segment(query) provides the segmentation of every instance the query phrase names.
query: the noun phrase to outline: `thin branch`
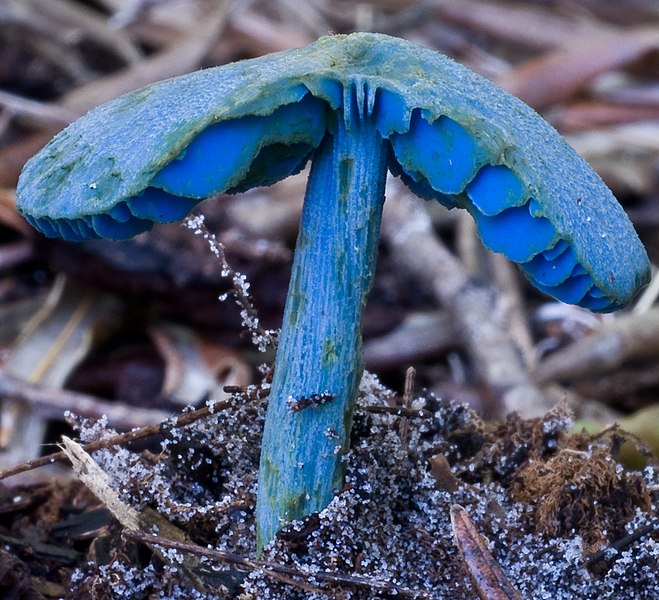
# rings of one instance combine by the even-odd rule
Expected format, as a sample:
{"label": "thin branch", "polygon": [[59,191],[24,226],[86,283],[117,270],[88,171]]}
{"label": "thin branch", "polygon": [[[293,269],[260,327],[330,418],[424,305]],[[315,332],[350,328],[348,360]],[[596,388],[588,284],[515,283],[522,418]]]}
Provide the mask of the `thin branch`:
{"label": "thin branch", "polygon": [[586,562],[587,567],[591,568],[600,561],[613,558],[610,553],[614,549],[616,554],[626,547],[646,536],[659,530],[659,520],[655,520],[646,525],[627,535],[606,547],[599,550],[590,556]]}
{"label": "thin branch", "polygon": [[490,600],[522,600],[518,591],[514,589],[501,568],[488,549],[486,543],[474,525],[466,509],[458,504],[453,504],[450,509],[451,524],[458,548],[472,582],[480,598]]}
{"label": "thin branch", "polygon": [[41,122],[47,125],[54,125],[58,127],[63,127],[67,125],[76,118],[76,114],[63,107],[50,103],[45,103],[29,99],[1,90],[0,91],[0,104],[8,109],[13,115]]}
{"label": "thin branch", "polygon": [[[211,549],[194,544],[179,542],[155,535],[126,530],[123,533],[124,538],[150,545],[154,545],[202,556],[213,562],[227,563],[251,571],[259,570],[272,577],[279,575],[300,578],[305,581],[314,580],[337,585],[356,587],[411,598],[429,598],[428,593],[398,586],[390,582],[365,576],[327,571],[316,571],[307,573],[300,569],[280,564],[259,560],[253,560],[232,552]],[[290,584],[300,586],[302,582],[288,580]]]}
{"label": "thin branch", "polygon": [[628,314],[611,321],[598,330],[549,356],[538,365],[535,376],[539,382],[546,383],[554,381],[569,382],[587,378],[618,368],[626,361],[634,359],[648,359],[659,355],[659,308],[652,308],[644,314]]}
{"label": "thin branch", "polygon": [[126,402],[112,402],[101,399],[95,396],[63,389],[47,387],[25,381],[8,373],[0,368],[0,398],[10,398],[24,402],[32,407],[43,416],[60,419],[64,411],[70,411],[84,417],[99,419],[102,415],[106,416],[110,425],[117,428],[130,428],[164,420],[168,416],[167,412],[156,409],[146,409],[133,406]]}
{"label": "thin branch", "polygon": [[433,414],[429,411],[425,409],[417,409],[404,406],[384,406],[374,405],[362,408],[367,412],[375,414],[389,414],[403,418],[420,418],[429,419],[433,417]]}
{"label": "thin branch", "polygon": [[417,277],[421,285],[431,290],[450,315],[458,338],[469,353],[478,377],[501,402],[499,409],[501,413],[516,411],[525,416],[536,416],[552,408],[553,400],[545,395],[533,381],[510,332],[510,316],[498,290],[473,279],[463,265],[445,246],[434,231],[429,217],[420,199],[412,197],[398,180],[391,180],[382,222],[383,237],[401,268]]}
{"label": "thin branch", "polygon": [[[88,453],[98,450],[132,442],[160,434],[165,426],[173,428],[184,427],[196,421],[209,416],[219,410],[224,410],[232,406],[230,401],[216,403],[193,411],[183,413],[176,418],[123,433],[82,445],[82,449]],[[4,470],[0,472],[0,480],[47,465],[67,460],[65,453],[60,451],[21,464]]]}

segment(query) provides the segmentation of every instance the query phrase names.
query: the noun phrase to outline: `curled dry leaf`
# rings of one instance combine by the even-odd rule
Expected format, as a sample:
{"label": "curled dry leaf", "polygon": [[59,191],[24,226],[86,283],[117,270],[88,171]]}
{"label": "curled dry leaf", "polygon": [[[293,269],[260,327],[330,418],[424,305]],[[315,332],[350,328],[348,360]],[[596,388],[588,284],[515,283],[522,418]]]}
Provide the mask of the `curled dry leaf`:
{"label": "curled dry leaf", "polygon": [[251,373],[249,367],[239,355],[227,347],[204,341],[191,330],[178,325],[159,323],[149,328],[148,333],[165,362],[165,375],[162,387],[162,394],[180,405],[196,405],[205,398],[210,397],[218,401],[226,399],[228,395],[222,390],[226,386],[245,386],[250,383]]}

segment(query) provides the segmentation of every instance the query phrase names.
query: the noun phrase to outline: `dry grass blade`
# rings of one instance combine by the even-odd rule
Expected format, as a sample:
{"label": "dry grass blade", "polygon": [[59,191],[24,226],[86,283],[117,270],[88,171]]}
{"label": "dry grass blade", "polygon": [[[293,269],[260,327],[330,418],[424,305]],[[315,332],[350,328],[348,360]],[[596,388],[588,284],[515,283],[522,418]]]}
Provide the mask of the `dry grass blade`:
{"label": "dry grass blade", "polygon": [[[63,435],[61,448],[71,463],[74,471],[79,480],[95,495],[125,529],[135,532],[139,532],[145,529],[155,529],[162,532],[171,537],[176,537],[180,543],[185,543],[186,537],[183,531],[173,526],[160,515],[148,507],[140,512],[123,501],[117,492],[112,486],[108,475],[82,446]],[[196,557],[185,560],[181,564],[178,560],[163,553],[157,548],[152,548],[160,559],[169,562],[176,561],[189,579],[197,589],[203,590],[204,586],[192,570],[197,565]]]}
{"label": "dry grass blade", "polygon": [[521,596],[512,586],[487,548],[483,539],[472,522],[466,509],[454,503],[451,507],[451,522],[454,535],[459,549],[462,555],[470,577],[479,596],[483,600],[522,600]]}
{"label": "dry grass blade", "polygon": [[76,475],[110,511],[123,527],[132,530],[138,530],[140,517],[138,511],[121,501],[117,493],[111,486],[107,475],[85,450],[82,446],[64,435],[61,444],[62,451],[70,461]]}
{"label": "dry grass blade", "polygon": [[[409,367],[406,372],[403,400],[403,407],[408,410],[412,409],[413,396],[416,372],[413,367]],[[409,441],[409,420],[403,415],[399,423],[398,431],[402,448],[406,447]]]}

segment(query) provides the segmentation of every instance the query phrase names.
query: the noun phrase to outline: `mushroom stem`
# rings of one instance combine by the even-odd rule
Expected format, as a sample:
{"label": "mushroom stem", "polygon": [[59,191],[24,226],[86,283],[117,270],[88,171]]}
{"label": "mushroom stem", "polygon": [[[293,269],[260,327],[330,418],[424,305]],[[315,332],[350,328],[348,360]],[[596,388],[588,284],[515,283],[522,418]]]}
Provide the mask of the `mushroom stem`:
{"label": "mushroom stem", "polygon": [[374,275],[387,169],[389,146],[380,135],[372,118],[349,101],[346,119],[338,112],[335,131],[328,133],[315,154],[307,187],[264,429],[260,467],[257,507],[257,544],[260,551],[284,524],[325,508],[343,484],[343,457],[348,449],[353,409],[363,369],[361,350],[361,320]]}

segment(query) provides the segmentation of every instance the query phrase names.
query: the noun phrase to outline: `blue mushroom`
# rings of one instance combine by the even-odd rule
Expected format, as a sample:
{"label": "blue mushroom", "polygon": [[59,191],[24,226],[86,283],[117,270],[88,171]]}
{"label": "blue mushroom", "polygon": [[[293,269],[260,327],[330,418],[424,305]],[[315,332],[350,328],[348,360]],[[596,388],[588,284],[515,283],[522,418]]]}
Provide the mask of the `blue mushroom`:
{"label": "blue mushroom", "polygon": [[153,223],[181,220],[202,198],[274,183],[301,170],[310,159],[311,166],[264,430],[257,507],[258,546],[270,542],[284,522],[324,509],[342,483],[342,457],[348,449],[352,412],[362,372],[360,322],[374,272],[387,171],[397,174],[417,195],[472,214],[483,244],[515,261],[535,287],[558,299],[601,312],[624,307],[649,279],[649,260],[621,206],[591,168],[533,110],[469,70],[443,56],[403,40],[375,34],[325,37],[305,48],[205,70],[151,85],[101,106],[68,127],[26,164],[18,185],[18,210],[47,236],[78,240],[102,237],[125,239],[151,227]]}

